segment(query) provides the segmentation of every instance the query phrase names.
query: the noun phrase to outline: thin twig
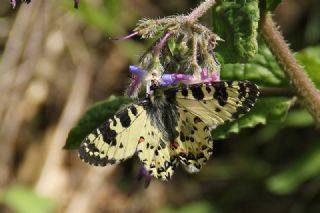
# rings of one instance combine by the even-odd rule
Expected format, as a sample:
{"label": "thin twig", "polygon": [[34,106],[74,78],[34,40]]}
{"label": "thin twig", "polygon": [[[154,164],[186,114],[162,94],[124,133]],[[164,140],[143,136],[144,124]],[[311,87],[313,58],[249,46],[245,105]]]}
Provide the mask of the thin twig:
{"label": "thin twig", "polygon": [[320,124],[320,94],[311,80],[306,73],[298,63],[294,57],[288,46],[269,13],[263,17],[261,25],[261,31],[262,35],[280,64],[288,78],[294,89],[301,101],[307,109],[317,123]]}
{"label": "thin twig", "polygon": [[201,17],[215,4],[215,0],[206,0],[202,3],[189,14],[186,18],[187,18],[189,23],[191,23],[191,24],[195,22]]}
{"label": "thin twig", "polygon": [[269,87],[262,87],[259,89],[261,94],[260,96],[264,97],[273,96],[292,97],[295,95],[294,93],[291,89],[285,88]]}

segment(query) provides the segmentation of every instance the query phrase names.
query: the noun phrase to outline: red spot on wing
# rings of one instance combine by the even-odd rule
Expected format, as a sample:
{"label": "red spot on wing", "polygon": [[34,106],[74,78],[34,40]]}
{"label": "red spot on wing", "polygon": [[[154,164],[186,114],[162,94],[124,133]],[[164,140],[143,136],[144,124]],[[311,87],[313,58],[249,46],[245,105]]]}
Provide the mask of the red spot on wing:
{"label": "red spot on wing", "polygon": [[145,138],[141,136],[142,137],[140,137],[138,142],[140,143],[145,141]]}
{"label": "red spot on wing", "polygon": [[176,149],[179,147],[179,144],[175,142],[174,142],[170,144],[172,145],[171,146]]}

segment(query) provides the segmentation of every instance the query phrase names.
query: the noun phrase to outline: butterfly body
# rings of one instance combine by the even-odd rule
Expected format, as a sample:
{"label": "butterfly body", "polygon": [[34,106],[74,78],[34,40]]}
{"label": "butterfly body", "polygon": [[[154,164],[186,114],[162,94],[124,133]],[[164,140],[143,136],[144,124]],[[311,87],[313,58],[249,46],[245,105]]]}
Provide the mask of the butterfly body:
{"label": "butterfly body", "polygon": [[152,94],[145,99],[130,105],[121,110],[86,137],[86,139],[82,142],[79,153],[81,159],[90,164],[98,166],[103,166],[120,162],[130,157],[136,153],[144,166],[151,175],[160,179],[165,180],[170,179],[175,169],[180,163],[186,166],[190,172],[194,172],[199,171],[212,154],[213,148],[213,143],[210,132],[210,128],[235,119],[249,111],[254,104],[259,93],[258,88],[252,83],[245,81],[222,81],[220,82],[203,83],[185,86],[183,85],[167,89],[160,87],[153,88]]}
{"label": "butterfly body", "polygon": [[179,115],[176,103],[176,101],[166,94],[165,95],[164,91],[162,87],[154,88],[153,95],[151,95],[143,102],[141,104],[146,111],[147,116],[150,120],[151,125],[157,128],[162,134],[164,140],[168,141],[172,141],[178,136],[178,132],[175,131],[176,126],[178,125]]}

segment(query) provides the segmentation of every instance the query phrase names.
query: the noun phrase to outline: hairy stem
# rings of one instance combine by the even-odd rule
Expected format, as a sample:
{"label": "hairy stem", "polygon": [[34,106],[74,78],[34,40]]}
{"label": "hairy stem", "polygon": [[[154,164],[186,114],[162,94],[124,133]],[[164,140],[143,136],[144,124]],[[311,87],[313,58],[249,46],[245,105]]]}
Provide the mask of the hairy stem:
{"label": "hairy stem", "polygon": [[294,57],[288,46],[269,13],[267,13],[262,20],[261,27],[261,31],[262,35],[273,53],[282,67],[289,80],[293,87],[296,93],[299,98],[318,124],[320,124],[320,94],[311,80],[306,73],[298,63]]}
{"label": "hairy stem", "polygon": [[206,0],[202,3],[190,13],[187,17],[189,23],[193,23],[195,22],[201,17],[215,4],[215,0]]}

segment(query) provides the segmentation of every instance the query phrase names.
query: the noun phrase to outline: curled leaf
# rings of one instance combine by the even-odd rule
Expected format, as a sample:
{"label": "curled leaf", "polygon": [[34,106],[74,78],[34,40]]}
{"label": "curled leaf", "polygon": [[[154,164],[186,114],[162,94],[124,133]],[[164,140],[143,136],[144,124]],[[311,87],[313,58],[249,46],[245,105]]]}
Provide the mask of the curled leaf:
{"label": "curled leaf", "polygon": [[220,53],[224,59],[225,63],[244,63],[253,58],[258,50],[257,36],[258,22],[260,17],[259,13],[258,0],[227,0],[223,1],[219,1],[213,9],[213,31],[219,35],[225,42],[220,42],[216,49]]}

